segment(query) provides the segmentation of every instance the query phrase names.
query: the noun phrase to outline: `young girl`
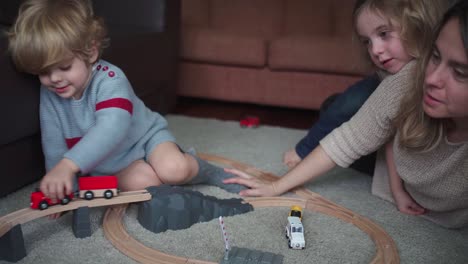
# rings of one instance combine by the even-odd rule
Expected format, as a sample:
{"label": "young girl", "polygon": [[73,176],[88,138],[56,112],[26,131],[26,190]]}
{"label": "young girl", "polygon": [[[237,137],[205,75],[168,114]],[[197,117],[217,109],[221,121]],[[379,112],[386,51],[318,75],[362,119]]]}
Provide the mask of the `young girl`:
{"label": "young girl", "polygon": [[273,183],[258,182],[250,176],[234,170],[229,170],[240,177],[224,181],[228,183],[240,183],[253,188],[240,193],[244,195],[263,196],[278,195],[314,179],[337,165],[346,167],[357,158],[379,148],[396,133],[393,151],[394,167],[398,174],[389,177],[400,176],[400,184],[391,188],[386,174],[375,174],[373,180],[372,192],[380,197],[392,201],[403,192],[425,209],[424,217],[450,229],[468,225],[468,107],[468,52],[467,34],[468,16],[468,5],[466,1],[462,1],[447,12],[436,31],[437,41],[429,40],[431,49],[421,59],[407,64],[396,74],[386,78],[355,116],[348,122],[336,129],[322,141],[318,147],[290,172]]}
{"label": "young girl", "polygon": [[[435,24],[438,10],[442,10],[445,4],[438,0],[431,2],[431,6],[425,6],[424,1],[418,0],[414,1],[400,0],[393,1],[383,0],[372,1],[368,0],[358,0],[355,4],[353,14],[356,31],[360,30],[358,24],[359,18],[366,21],[365,14],[361,12],[366,9],[373,10],[385,16],[388,21],[387,27],[376,30],[374,37],[380,38],[379,42],[374,42],[369,47],[367,37],[361,38],[363,45],[367,48],[372,62],[378,70],[376,74],[369,76],[346,89],[342,94],[333,97],[333,99],[325,109],[321,109],[319,120],[311,127],[306,136],[297,143],[294,149],[289,150],[283,154],[283,163],[290,168],[294,167],[318,145],[320,141],[334,129],[350,119],[361,107],[378,86],[382,78],[389,74],[395,74],[401,69],[401,65],[389,68],[380,61],[376,52],[387,52],[382,56],[395,56],[403,65],[413,58],[419,57],[419,47],[415,47],[415,43],[424,38],[428,32],[425,23]],[[355,168],[363,172],[370,173],[373,167],[368,165],[376,158],[372,154],[372,158],[362,159],[362,165],[356,164]]]}
{"label": "young girl", "polygon": [[40,108],[40,118],[43,150],[45,155],[47,172],[40,184],[41,192],[54,200],[72,192],[74,176],[79,173],[92,175],[115,174],[119,177],[119,189],[124,190],[139,190],[153,185],[195,183],[207,182],[235,192],[237,188],[232,189],[221,182],[223,174],[212,173],[215,168],[193,156],[180,151],[167,127],[167,122],[162,116],[148,109],[135,94],[124,73],[118,67],[98,58],[108,43],[103,22],[94,16],[90,0],[28,0],[21,5],[18,17],[9,34],[9,49],[15,63],[20,70],[38,75],[41,83]]}

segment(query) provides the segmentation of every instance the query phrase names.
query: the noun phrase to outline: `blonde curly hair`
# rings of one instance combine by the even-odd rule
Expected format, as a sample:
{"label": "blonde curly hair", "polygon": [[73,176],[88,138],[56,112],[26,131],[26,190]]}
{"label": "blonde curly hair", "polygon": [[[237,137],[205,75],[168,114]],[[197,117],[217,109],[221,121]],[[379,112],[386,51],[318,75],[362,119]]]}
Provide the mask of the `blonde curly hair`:
{"label": "blonde curly hair", "polygon": [[86,61],[91,57],[92,48],[96,47],[100,55],[108,43],[107,32],[103,20],[94,16],[92,5],[90,0],[27,0],[20,7],[17,19],[14,24],[7,33],[9,40],[9,51],[15,64],[19,70],[34,74],[40,73],[70,57],[77,56]]}

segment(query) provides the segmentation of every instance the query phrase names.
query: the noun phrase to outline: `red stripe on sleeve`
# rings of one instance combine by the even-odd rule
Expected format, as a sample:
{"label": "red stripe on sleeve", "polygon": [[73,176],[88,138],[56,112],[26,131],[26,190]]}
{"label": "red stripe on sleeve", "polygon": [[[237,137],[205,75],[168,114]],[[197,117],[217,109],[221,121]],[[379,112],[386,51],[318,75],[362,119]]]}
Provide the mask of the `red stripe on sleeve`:
{"label": "red stripe on sleeve", "polygon": [[114,98],[105,101],[99,102],[96,106],[96,111],[98,111],[102,109],[115,107],[123,109],[127,111],[131,114],[133,113],[133,106],[131,101],[127,99],[123,98]]}
{"label": "red stripe on sleeve", "polygon": [[68,149],[70,149],[76,144],[80,141],[81,137],[77,137],[73,138],[65,138],[65,139]]}

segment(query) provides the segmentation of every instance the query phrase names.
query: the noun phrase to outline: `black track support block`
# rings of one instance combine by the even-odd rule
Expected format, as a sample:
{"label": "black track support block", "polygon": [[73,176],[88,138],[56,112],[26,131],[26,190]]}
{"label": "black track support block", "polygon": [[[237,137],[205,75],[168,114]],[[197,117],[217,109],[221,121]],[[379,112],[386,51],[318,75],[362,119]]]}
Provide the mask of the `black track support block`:
{"label": "black track support block", "polygon": [[23,233],[20,225],[16,225],[0,238],[0,259],[5,260],[11,262],[16,262],[20,260],[26,256],[26,251],[24,243]]}
{"label": "black track support block", "polygon": [[73,224],[72,226],[73,232],[76,238],[83,238],[90,237],[92,234],[90,220],[90,216],[89,207],[79,207],[73,211]]}

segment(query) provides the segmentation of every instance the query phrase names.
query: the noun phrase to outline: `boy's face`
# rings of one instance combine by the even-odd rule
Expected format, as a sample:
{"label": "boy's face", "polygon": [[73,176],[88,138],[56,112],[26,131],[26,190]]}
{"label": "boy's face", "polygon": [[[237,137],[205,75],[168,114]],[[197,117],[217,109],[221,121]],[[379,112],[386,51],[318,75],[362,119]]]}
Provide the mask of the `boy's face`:
{"label": "boy's face", "polygon": [[460,124],[468,124],[468,57],[460,33],[460,25],[457,19],[451,19],[444,26],[438,36],[433,49],[431,58],[427,66],[423,102],[423,106],[426,113],[430,116],[436,118],[452,118]]}
{"label": "boy's face", "polygon": [[372,62],[379,68],[392,74],[396,73],[404,67],[412,58],[407,52],[404,47],[400,36],[399,27],[390,24],[388,19],[381,15],[369,9],[364,9],[358,16],[356,22],[357,31],[362,43],[366,46]]}
{"label": "boy's face", "polygon": [[67,59],[56,65],[44,72],[38,74],[41,84],[51,91],[63,98],[68,99],[72,98],[76,100],[80,99],[89,83],[92,72],[92,64],[96,59],[98,57],[93,55],[89,60],[84,60],[77,56]]}

